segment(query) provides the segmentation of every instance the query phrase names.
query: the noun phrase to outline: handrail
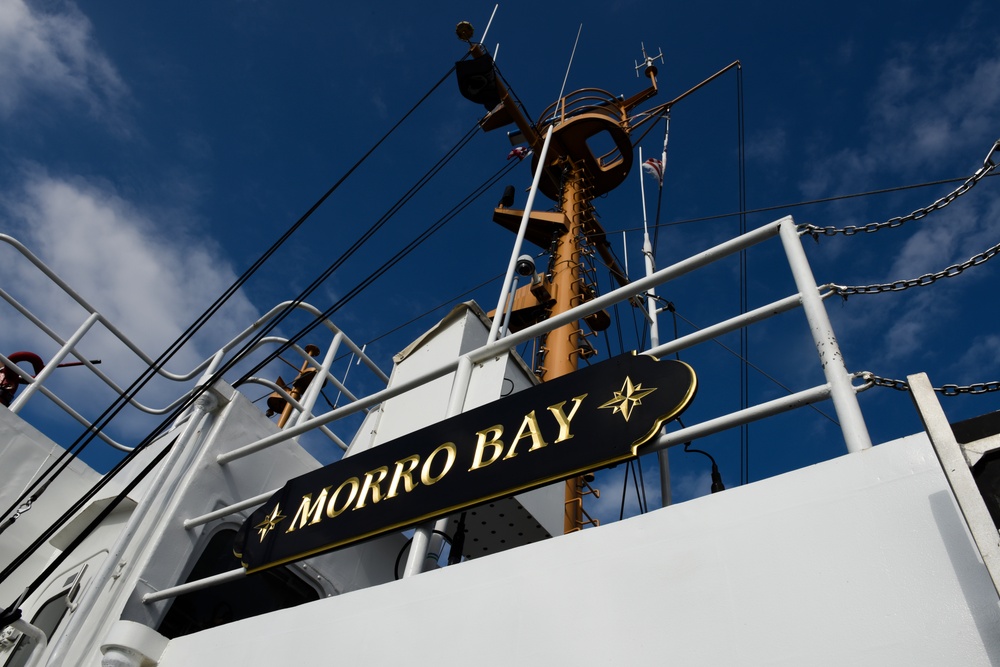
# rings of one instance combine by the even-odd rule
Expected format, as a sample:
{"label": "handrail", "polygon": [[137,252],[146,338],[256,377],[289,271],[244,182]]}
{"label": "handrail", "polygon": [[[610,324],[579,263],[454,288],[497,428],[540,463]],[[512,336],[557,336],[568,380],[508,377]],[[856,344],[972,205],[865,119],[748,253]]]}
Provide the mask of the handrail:
{"label": "handrail", "polygon": [[[529,340],[619,302],[627,300],[652,288],[777,235],[782,224],[795,226],[791,216],[786,217],[750,231],[626,285],[577,306],[558,315],[482,346],[463,355],[474,364],[481,363],[497,355],[503,354]],[[459,359],[452,359],[419,376],[359,399],[348,405],[296,424],[279,432],[217,456],[217,461],[222,465],[298,436],[319,425],[326,424],[382,402],[454,371],[458,367]]]}
{"label": "handrail", "polygon": [[[155,361],[126,336],[94,307],[74,290],[48,266],[17,239],[6,234],[0,233],[0,240],[13,247],[90,314],[96,314],[103,325],[142,360],[151,367]],[[323,313],[317,308],[307,303],[288,300],[278,304],[226,344],[220,351],[228,352],[268,321],[291,305],[318,317]],[[191,380],[200,372],[206,369],[217,357],[217,353],[202,361],[186,373],[173,373],[158,368],[156,372],[164,378],[180,382]],[[14,300],[4,290],[0,289],[0,295],[52,338],[64,344],[53,331]],[[384,381],[388,381],[388,377],[370,359],[366,357],[357,345],[345,337],[345,342],[354,354],[362,358],[365,364]],[[335,334],[341,330],[327,319],[322,323]],[[85,364],[96,372],[96,368],[89,364]]]}
{"label": "handrail", "polygon": [[[131,340],[106,317],[71,287],[51,268],[16,238],[0,233],[0,240],[14,248],[56,286],[86,311],[86,316],[74,334],[68,338],[63,337],[10,293],[0,287],[0,297],[29,322],[60,346],[60,350],[36,378],[0,353],[0,364],[17,374],[25,389],[10,408],[15,413],[36,393],[41,393],[112,447],[127,452],[130,448],[115,441],[95,428],[93,424],[43,384],[62,358],[72,355],[118,396],[125,396],[124,388],[77,350],[81,341],[98,323],[145,364],[152,366],[155,362],[139,345]],[[169,372],[161,368],[156,369],[157,375],[175,382],[189,382],[201,374],[200,384],[209,381],[232,351],[275,317],[291,308],[319,318],[324,313],[311,304],[289,300],[277,304],[215,352],[184,373]],[[334,335],[333,348],[342,344],[382,382],[388,382],[388,377],[363,350],[326,317],[321,324]],[[154,415],[163,415],[172,412],[186,400],[194,389],[190,387],[165,407],[149,407],[131,396],[126,398],[128,404],[139,411]],[[289,401],[297,410],[307,413],[311,412],[319,392],[318,388],[301,401]],[[248,355],[267,345],[288,343],[286,338],[266,337],[238,354]],[[322,376],[352,401],[356,396],[327,369]],[[348,447],[341,438],[324,426],[322,431],[342,449]],[[293,349],[319,370],[324,370],[296,344]],[[333,360],[331,356],[327,361],[328,368]]]}
{"label": "handrail", "polygon": [[[6,234],[0,234],[0,241],[6,242],[17,250],[37,268],[90,314],[97,314],[101,323],[124,344],[140,358],[150,366],[154,365],[154,360],[133,343],[116,327],[95,308],[74,290],[51,269],[18,240]],[[157,368],[157,373],[166,378],[177,381],[186,381],[192,379],[200,369],[196,368],[187,374],[176,374]]]}
{"label": "handrail", "polygon": [[[521,344],[547,332],[642,293],[711,263],[776,236],[784,229],[797,235],[792,217],[787,216],[708,249],[550,318],[462,355],[474,364],[483,362],[496,355],[505,353]],[[382,402],[416,387],[453,372],[460,362],[456,359],[445,362],[433,369],[404,383],[382,390],[345,406],[296,424],[282,431],[218,456],[217,462],[224,464],[300,435],[319,425],[326,424]],[[838,402],[848,401],[848,391],[844,385],[845,380],[837,379],[833,384],[840,387]],[[754,317],[762,319],[768,316],[765,308],[753,312]],[[827,363],[823,370],[829,374],[840,371]],[[781,303],[784,309],[794,307],[794,303],[786,299]],[[815,298],[822,301],[818,288],[813,284]],[[812,327],[815,312],[806,312]],[[792,251],[787,240],[784,244],[787,255]],[[798,296],[791,298],[803,299],[804,282]],[[845,433],[845,437],[850,443],[853,437]],[[860,417],[860,412],[855,415],[853,421]],[[863,443],[857,447],[865,448]]]}
{"label": "handrail", "polygon": [[281,489],[277,488],[258,495],[221,508],[212,512],[196,517],[186,519],[183,523],[185,529],[189,529],[209,522],[218,518],[222,518],[251,507],[255,507],[263,503]]}
{"label": "handrail", "polygon": [[[648,276],[577,306],[566,312],[480,347],[408,381],[359,399],[349,405],[306,420],[283,431],[218,456],[216,460],[222,464],[244,457],[376,404],[452,372],[457,374],[449,402],[461,405],[468,383],[457,376],[459,368],[470,369],[476,364],[568,322],[580,319],[617,302],[624,301],[680,276],[768,239],[779,235],[799,292],[649,350],[642,353],[659,358],[801,306],[812,330],[821,334],[822,343],[816,343],[828,382],[669,432],[665,431],[642,448],[642,453],[650,453],[831,398],[841,418],[845,441],[850,452],[865,448],[864,442],[856,438],[853,430],[864,422],[852,423],[861,416],[849,414],[857,409],[857,394],[869,388],[872,384],[854,385],[860,374],[848,372],[841,361],[830,357],[840,357],[822,303],[832,292],[815,284],[790,215],[657,271]],[[186,529],[260,504],[269,496],[261,494],[184,522]],[[209,578],[146,595],[142,600],[145,604],[219,582]],[[240,576],[240,569],[220,576],[226,580]]]}
{"label": "handrail", "polygon": [[[304,411],[304,406],[284,389],[275,382],[263,378],[255,377],[250,377],[244,382],[250,384],[256,384],[267,387],[277,394],[301,413]],[[323,425],[318,428],[340,448],[346,451],[348,445],[338,436],[326,426]]]}
{"label": "handrail", "polygon": [[[815,284],[791,215],[719,244],[520,331],[489,342],[453,360],[445,361],[423,374],[360,398],[351,394],[329,369],[339,345],[343,343],[384,381],[389,379],[332,321],[323,323],[335,336],[322,363],[295,344],[289,346],[319,372],[313,383],[332,382],[352,400],[349,404],[316,416],[309,416],[313,406],[306,401],[298,401],[275,383],[258,377],[247,380],[274,389],[305,418],[273,434],[215,457],[222,466],[318,428],[346,448],[326,425],[369,408],[446,375],[465,368],[464,381],[455,381],[448,404],[462,406],[472,368],[547,332],[645,292],[771,238],[780,237],[798,292],[642,353],[658,358],[801,306],[817,343],[827,383],[665,433],[643,447],[643,453],[656,451],[830,398],[835,404],[849,452],[870,447],[856,432],[865,429],[855,395],[871,385],[854,386],[858,375],[849,373],[842,363],[822,301],[831,294]],[[213,374],[227,354],[271,318],[291,305],[320,316],[320,312],[311,305],[285,302],[273,308],[197,367]],[[244,576],[244,570],[234,571],[150,593],[141,599],[146,604]],[[260,505],[274,491],[254,496],[184,522],[187,529]],[[287,339],[269,335],[254,343],[245,354],[267,345],[288,343]],[[314,387],[309,399],[314,401],[319,389]],[[63,344],[72,353],[72,344]],[[38,389],[49,395],[45,386]],[[9,361],[0,354],[0,361]]]}
{"label": "handrail", "polygon": [[[584,88],[575,91],[561,98],[543,110],[539,117],[538,126],[544,126],[557,118],[564,119],[590,111],[600,113],[620,122],[626,121],[627,117],[617,105],[621,101],[611,93],[605,90],[596,88]],[[583,102],[597,101],[597,104],[584,105]]]}

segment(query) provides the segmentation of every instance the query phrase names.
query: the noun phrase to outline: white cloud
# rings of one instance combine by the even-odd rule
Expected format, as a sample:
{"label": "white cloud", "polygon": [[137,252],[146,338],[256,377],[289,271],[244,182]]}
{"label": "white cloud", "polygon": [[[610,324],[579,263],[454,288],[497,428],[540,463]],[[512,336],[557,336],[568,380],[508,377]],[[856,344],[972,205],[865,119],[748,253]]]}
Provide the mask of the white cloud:
{"label": "white cloud", "polygon": [[787,151],[787,133],[785,129],[779,127],[755,133],[751,136],[746,148],[746,158],[748,162],[753,163],[758,162],[766,164],[777,164],[785,158]]}
{"label": "white cloud", "polygon": [[868,115],[858,127],[868,137],[863,145],[836,150],[816,149],[831,155],[813,168],[803,180],[802,189],[807,196],[815,197],[864,189],[871,185],[870,177],[888,172],[904,175],[926,174],[928,169],[948,165],[964,165],[970,174],[980,157],[997,137],[997,128],[1000,124],[1000,56],[996,55],[997,40],[974,27],[963,26],[936,42],[913,45],[896,45],[892,56],[878,70],[876,83],[868,98]]}
{"label": "white cloud", "polygon": [[976,206],[934,214],[936,218],[925,221],[909,223],[920,228],[903,245],[892,262],[887,278],[892,280],[914,278],[923,274],[940,271],[950,264],[963,261],[989,246],[983,243],[993,238],[988,232],[989,221],[981,217],[983,212]]}
{"label": "white cloud", "polygon": [[672,499],[674,503],[682,502],[710,494],[712,482],[710,470],[704,470],[699,473],[682,475],[672,478]]}
{"label": "white cloud", "polygon": [[963,381],[983,381],[988,378],[982,377],[982,369],[993,367],[1000,358],[1000,335],[994,334],[987,334],[976,337],[956,365],[956,373],[961,378],[971,378]]}
{"label": "white cloud", "polygon": [[[599,519],[602,525],[618,521],[622,510],[622,493],[624,488],[625,496],[624,517],[631,517],[640,513],[639,498],[636,493],[636,484],[628,462],[611,469],[599,472],[593,486],[601,492],[600,500],[588,495],[585,500],[585,508],[590,515]],[[651,472],[647,466],[644,470],[644,482],[645,500],[650,510],[657,509],[661,506],[659,482],[655,471]],[[629,470],[628,487],[624,487],[626,470]]]}
{"label": "white cloud", "polygon": [[[237,276],[207,240],[190,237],[173,220],[148,216],[101,184],[55,177],[36,170],[25,175],[15,193],[0,200],[0,228],[22,242],[66,282],[151,357],[156,358]],[[87,313],[54,288],[33,266],[5,245],[1,245],[0,283],[62,337],[67,339],[83,321]],[[257,312],[241,293],[237,293],[218,317],[166,366],[172,372],[185,373],[257,318]],[[89,358],[103,358],[102,370],[124,387],[144,368],[139,359],[98,325],[80,347]],[[46,359],[56,346],[21,317],[12,317],[4,310],[4,345],[38,351]],[[188,387],[159,386],[141,400],[148,405],[163,406]],[[63,373],[75,391],[84,373]],[[92,396],[80,394],[76,398],[87,402]]]}
{"label": "white cloud", "polygon": [[[868,96],[867,115],[859,120],[857,141],[829,152],[830,156],[807,173],[799,186],[809,198],[877,188],[888,183],[916,182],[973,172],[1000,133],[1000,58],[997,54],[998,39],[993,35],[984,35],[970,19],[937,39],[918,44],[894,44],[890,57],[875,69],[875,85]],[[843,267],[847,249],[856,254],[851,276],[839,271],[828,277],[842,284],[890,283],[940,271],[951,265],[961,263],[997,242],[1000,231],[1000,199],[989,178],[956,203],[898,231],[883,231],[868,240],[862,237],[825,244],[842,248],[826,252]],[[932,360],[945,361],[933,343],[969,307],[958,293],[979,282],[987,272],[973,269],[955,280],[941,280],[930,287],[910,289],[902,295],[852,296],[851,315],[837,333],[878,332],[879,343],[872,342],[861,350],[866,359],[853,358],[853,364],[886,374],[893,365],[903,370],[925,369]],[[855,225],[910,213],[910,209],[884,211],[869,218],[835,221]],[[955,186],[950,185],[926,190],[925,206]]]}
{"label": "white cloud", "polygon": [[[599,500],[587,495],[585,502],[585,507],[590,515],[599,519],[602,525],[618,521],[622,513],[622,493],[625,492],[624,514],[626,518],[640,514],[640,506],[633,470],[629,470],[627,488],[625,488],[625,475],[629,464],[620,464],[614,468],[599,472],[593,486],[599,489],[601,496]],[[671,496],[673,504],[683,502],[709,494],[712,482],[709,463],[706,462],[699,472],[675,474],[671,476]],[[660,484],[654,457],[648,456],[644,458],[642,486],[645,504],[650,512],[662,507]],[[685,455],[681,450],[672,450],[671,457]]]}
{"label": "white cloud", "polygon": [[[883,343],[885,347],[883,358],[887,363],[910,357],[920,352],[927,337],[925,332],[931,325],[932,318],[928,318],[928,310],[914,309],[905,313],[897,320],[889,325],[884,335]],[[931,308],[938,302],[934,300],[924,299]]]}
{"label": "white cloud", "polygon": [[944,40],[920,50],[905,50],[885,65],[872,98],[872,117],[869,127],[875,140],[874,148],[882,156],[880,160],[885,166],[899,160],[911,168],[920,168],[953,155],[956,151],[971,150],[979,145],[983,134],[995,138],[998,102],[1000,98],[1000,56],[980,57],[978,40],[967,42],[968,35],[957,33]]}
{"label": "white cloud", "polygon": [[105,119],[114,118],[128,91],[113,65],[94,42],[90,21],[70,2],[59,13],[43,13],[29,6],[22,0],[4,0],[0,5],[0,116],[7,118],[30,105],[36,95],[56,99],[65,104],[82,104],[92,116]]}

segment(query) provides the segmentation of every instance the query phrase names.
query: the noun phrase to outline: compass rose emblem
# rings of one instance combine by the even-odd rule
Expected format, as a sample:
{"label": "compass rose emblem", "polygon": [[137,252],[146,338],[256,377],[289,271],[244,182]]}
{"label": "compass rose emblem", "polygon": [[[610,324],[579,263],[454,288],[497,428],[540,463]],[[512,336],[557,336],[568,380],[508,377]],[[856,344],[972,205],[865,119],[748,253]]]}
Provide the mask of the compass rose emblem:
{"label": "compass rose emblem", "polygon": [[605,408],[609,408],[613,409],[613,413],[617,413],[621,412],[626,422],[628,421],[634,408],[641,404],[641,399],[655,391],[656,388],[643,389],[641,383],[633,384],[631,378],[627,376],[621,390],[614,392],[614,398],[599,406],[599,409]]}
{"label": "compass rose emblem", "polygon": [[258,532],[260,536],[260,542],[262,543],[268,532],[274,529],[279,522],[286,518],[284,515],[280,514],[280,504],[276,504],[273,510],[267,515],[263,521],[254,527]]}

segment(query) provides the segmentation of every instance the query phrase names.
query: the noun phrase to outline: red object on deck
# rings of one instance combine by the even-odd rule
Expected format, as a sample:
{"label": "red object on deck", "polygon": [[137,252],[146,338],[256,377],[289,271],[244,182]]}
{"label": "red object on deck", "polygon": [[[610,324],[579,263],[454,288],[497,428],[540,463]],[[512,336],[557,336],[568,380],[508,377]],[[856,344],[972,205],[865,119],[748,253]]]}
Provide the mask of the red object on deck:
{"label": "red object on deck", "polygon": [[[9,406],[12,401],[21,381],[20,376],[14,371],[3,365],[0,365],[0,405]],[[31,364],[33,369],[33,374],[36,375],[44,368],[44,364],[39,356],[35,353],[24,351],[19,351],[7,356],[9,360],[16,364],[27,362]]]}

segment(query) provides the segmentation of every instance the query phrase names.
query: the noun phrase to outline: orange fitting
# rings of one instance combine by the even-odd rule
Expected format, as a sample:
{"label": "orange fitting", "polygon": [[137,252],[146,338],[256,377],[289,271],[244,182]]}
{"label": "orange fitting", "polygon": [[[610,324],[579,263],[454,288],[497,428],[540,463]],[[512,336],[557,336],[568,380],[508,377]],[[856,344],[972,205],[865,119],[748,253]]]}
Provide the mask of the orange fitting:
{"label": "orange fitting", "polygon": [[583,499],[580,497],[565,501],[564,504],[569,512],[569,505],[579,505],[578,511],[582,513],[583,516],[586,516],[586,520],[574,520],[576,526],[565,533],[580,531],[584,526],[589,525],[595,527],[600,526],[600,520],[590,516],[583,507]]}

